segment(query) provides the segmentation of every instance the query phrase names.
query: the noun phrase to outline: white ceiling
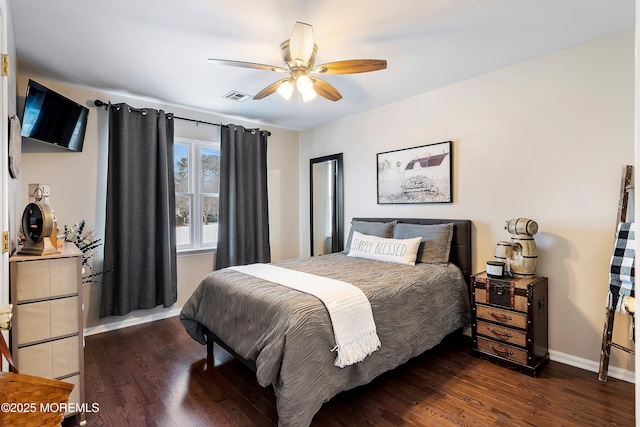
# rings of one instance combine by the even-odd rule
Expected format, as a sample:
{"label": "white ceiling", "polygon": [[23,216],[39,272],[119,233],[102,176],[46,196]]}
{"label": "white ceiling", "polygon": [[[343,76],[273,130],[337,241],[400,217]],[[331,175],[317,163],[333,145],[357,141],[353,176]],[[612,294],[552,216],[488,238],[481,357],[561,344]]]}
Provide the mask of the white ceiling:
{"label": "white ceiling", "polygon": [[[295,130],[300,130],[386,104],[633,27],[635,20],[635,0],[236,0],[11,0],[20,74],[89,87],[113,93],[139,97]],[[322,77],[342,93],[343,99],[335,103],[320,97],[305,105],[294,97],[287,102],[276,93],[262,100],[250,100],[240,103],[221,97],[232,89],[252,96],[282,76],[273,72],[207,64],[207,58],[220,58],[281,66],[279,44],[288,38],[296,20],[312,24],[318,49],[316,64],[346,59],[387,59],[388,69],[376,72],[352,75],[331,75]],[[120,102],[115,95],[111,102]]]}

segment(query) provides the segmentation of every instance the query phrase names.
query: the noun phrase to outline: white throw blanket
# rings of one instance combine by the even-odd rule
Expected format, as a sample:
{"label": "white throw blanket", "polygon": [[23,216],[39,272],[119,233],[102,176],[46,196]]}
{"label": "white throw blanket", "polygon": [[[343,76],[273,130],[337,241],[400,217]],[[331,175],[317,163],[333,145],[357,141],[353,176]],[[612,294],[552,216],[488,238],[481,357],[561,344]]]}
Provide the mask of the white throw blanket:
{"label": "white throw blanket", "polygon": [[329,313],[333,328],[336,346],[332,351],[337,350],[337,356],[334,364],[341,368],[361,361],[368,355],[377,350],[381,344],[377,335],[371,307],[366,295],[358,288],[348,283],[337,280],[266,264],[250,264],[252,265],[228,267],[237,271],[316,296],[323,302]]}

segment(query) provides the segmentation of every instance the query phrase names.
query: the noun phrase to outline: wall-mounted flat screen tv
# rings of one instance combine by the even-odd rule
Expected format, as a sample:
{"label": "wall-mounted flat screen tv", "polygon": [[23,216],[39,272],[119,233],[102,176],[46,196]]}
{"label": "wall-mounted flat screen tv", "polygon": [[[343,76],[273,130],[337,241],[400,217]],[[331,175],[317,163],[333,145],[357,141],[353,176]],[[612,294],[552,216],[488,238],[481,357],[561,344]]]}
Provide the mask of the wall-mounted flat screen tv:
{"label": "wall-mounted flat screen tv", "polygon": [[31,138],[65,148],[72,151],[82,151],[89,109],[34,81],[29,79],[25,102],[22,124],[22,136]]}

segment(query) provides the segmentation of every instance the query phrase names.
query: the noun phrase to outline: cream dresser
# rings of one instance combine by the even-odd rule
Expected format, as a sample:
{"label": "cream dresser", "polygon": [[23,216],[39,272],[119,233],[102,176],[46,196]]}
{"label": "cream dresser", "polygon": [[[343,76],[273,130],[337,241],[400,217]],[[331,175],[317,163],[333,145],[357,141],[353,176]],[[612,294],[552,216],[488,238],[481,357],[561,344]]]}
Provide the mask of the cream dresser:
{"label": "cream dresser", "polygon": [[[13,255],[10,260],[11,301],[14,305],[13,325],[11,335],[11,346],[15,364],[20,373],[61,380],[75,385],[69,400],[72,408],[81,408],[84,401],[84,354],[83,341],[81,277],[82,252],[72,243],[67,242],[63,247],[58,248],[59,254],[44,256]],[[65,415],[78,415],[83,425],[84,414],[80,412],[70,412]]]}

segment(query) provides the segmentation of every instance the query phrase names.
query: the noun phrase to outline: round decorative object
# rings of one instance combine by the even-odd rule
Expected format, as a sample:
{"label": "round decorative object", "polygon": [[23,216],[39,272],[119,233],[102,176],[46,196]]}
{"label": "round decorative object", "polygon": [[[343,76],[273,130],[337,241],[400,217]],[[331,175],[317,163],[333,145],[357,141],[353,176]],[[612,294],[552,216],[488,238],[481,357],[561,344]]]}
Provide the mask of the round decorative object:
{"label": "round decorative object", "polygon": [[23,232],[28,242],[35,243],[39,242],[44,238],[50,236],[53,230],[53,215],[48,205],[40,202],[34,202],[28,204],[23,212],[22,221]]}
{"label": "round decorative object", "polygon": [[49,206],[41,202],[32,202],[27,205],[22,216],[22,228],[26,241],[24,247],[19,253],[25,255],[47,255],[59,252],[53,246],[49,238],[53,231],[54,223],[53,214]]}
{"label": "round decorative object", "polygon": [[486,266],[486,271],[488,276],[494,278],[499,278],[503,277],[504,273],[505,263],[500,261],[487,261]]}

